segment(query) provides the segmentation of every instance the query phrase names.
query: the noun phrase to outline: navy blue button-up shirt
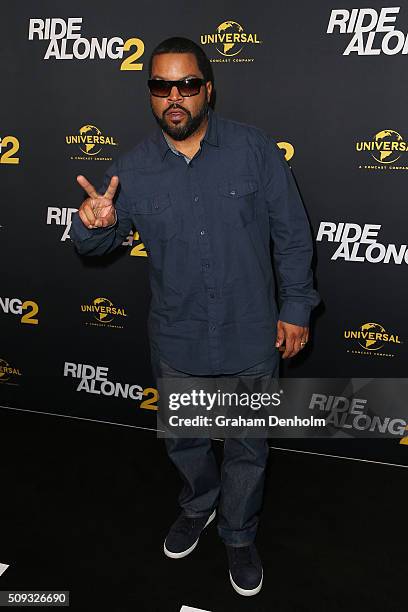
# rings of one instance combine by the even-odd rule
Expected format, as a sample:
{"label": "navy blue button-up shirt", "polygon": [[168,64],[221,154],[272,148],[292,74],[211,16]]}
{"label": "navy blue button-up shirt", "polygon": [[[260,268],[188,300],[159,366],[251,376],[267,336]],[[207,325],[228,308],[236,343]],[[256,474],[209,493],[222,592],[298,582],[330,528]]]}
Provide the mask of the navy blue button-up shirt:
{"label": "navy blue button-up shirt", "polygon": [[[290,168],[272,137],[259,128],[223,118],[210,108],[208,126],[199,150],[188,164],[183,157],[172,152],[159,126],[131,150],[118,158],[108,169],[99,192],[104,193],[112,175],[118,175],[120,184],[115,197],[117,222],[108,228],[87,229],[77,214],[73,214],[70,235],[79,253],[86,255],[101,255],[116,249],[134,228],[138,231],[147,251],[152,296],[148,320],[149,339],[157,354],[174,368],[196,375],[232,374],[268,359],[279,349],[275,348],[277,319],[307,327],[311,309],[321,301],[314,288],[311,269],[312,239],[307,217]],[[275,299],[275,285],[270,247],[271,238],[278,282],[279,309]]]}

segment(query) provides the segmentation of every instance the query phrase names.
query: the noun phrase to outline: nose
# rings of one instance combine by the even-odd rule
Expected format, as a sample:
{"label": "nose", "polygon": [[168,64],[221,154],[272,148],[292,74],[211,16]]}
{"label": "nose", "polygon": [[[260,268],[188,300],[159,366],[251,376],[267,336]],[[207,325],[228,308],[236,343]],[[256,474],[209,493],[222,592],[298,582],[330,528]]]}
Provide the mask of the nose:
{"label": "nose", "polygon": [[167,99],[173,102],[177,100],[183,99],[183,98],[180,94],[178,89],[174,84]]}

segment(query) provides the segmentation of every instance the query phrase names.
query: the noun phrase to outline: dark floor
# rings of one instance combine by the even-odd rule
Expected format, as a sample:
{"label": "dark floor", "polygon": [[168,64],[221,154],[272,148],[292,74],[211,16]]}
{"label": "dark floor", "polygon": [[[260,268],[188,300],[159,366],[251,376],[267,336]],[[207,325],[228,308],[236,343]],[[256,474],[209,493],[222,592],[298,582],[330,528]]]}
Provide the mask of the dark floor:
{"label": "dark floor", "polygon": [[[188,557],[178,560],[167,559],[162,552],[162,543],[168,527],[177,516],[177,497],[180,486],[177,474],[167,458],[163,441],[157,439],[155,433],[122,427],[0,409],[0,474],[1,490],[0,515],[0,562],[11,565],[0,578],[0,590],[70,590],[72,610],[126,612],[179,612],[183,604],[213,612],[270,612],[403,611],[408,609],[406,590],[407,547],[406,542],[407,473],[404,468],[271,450],[262,518],[257,540],[264,567],[264,587],[256,597],[244,598],[236,594],[230,585],[224,548],[213,523],[203,535],[197,548]],[[222,458],[222,442],[214,442],[218,458]]]}

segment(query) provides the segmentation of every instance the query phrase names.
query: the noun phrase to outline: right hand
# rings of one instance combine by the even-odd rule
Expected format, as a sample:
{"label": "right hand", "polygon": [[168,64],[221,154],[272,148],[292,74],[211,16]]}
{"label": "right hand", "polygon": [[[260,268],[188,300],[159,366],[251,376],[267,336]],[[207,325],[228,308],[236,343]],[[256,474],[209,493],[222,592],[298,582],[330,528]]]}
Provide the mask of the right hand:
{"label": "right hand", "polygon": [[83,201],[78,211],[79,217],[87,228],[91,229],[99,227],[106,227],[116,222],[116,212],[113,202],[113,198],[119,184],[119,180],[118,176],[112,176],[107,189],[104,195],[99,195],[93,186],[84,176],[80,175],[76,177],[79,185],[85,190],[89,197]]}

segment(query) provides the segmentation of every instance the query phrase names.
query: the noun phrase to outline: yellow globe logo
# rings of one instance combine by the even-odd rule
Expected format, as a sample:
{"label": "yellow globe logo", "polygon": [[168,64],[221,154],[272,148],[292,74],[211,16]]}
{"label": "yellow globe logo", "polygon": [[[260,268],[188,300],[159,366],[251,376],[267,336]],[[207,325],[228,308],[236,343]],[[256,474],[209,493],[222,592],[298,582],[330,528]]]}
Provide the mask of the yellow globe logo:
{"label": "yellow globe logo", "polygon": [[[98,137],[101,135],[101,131],[95,126],[91,125],[85,125],[80,128],[79,132],[81,136],[89,136]],[[87,155],[96,155],[102,150],[99,144],[96,139],[96,144],[91,142],[84,145],[84,149],[80,145],[80,150]],[[96,146],[99,146],[98,150],[94,150]]]}
{"label": "yellow globe logo", "polygon": [[372,153],[373,158],[380,163],[392,163],[398,160],[400,156],[399,143],[403,142],[403,138],[400,134],[393,130],[383,130],[374,135],[373,140],[374,142],[379,144],[381,148],[375,153],[377,154]]}
{"label": "yellow globe logo", "polygon": [[[372,339],[366,338],[368,339],[360,339],[358,342],[363,349],[368,350],[378,350],[384,345],[384,341],[378,338]],[[380,338],[382,338],[382,334],[386,332],[385,328],[381,325],[377,323],[366,323],[360,326],[360,330],[364,332],[369,331],[375,334],[377,333],[381,334]]]}
{"label": "yellow globe logo", "polygon": [[[236,39],[238,40],[240,39],[240,35],[244,30],[242,26],[238,23],[234,21],[229,20],[222,23],[218,26],[216,30],[217,34],[227,33],[232,35],[237,34]],[[237,55],[243,48],[242,44],[237,50],[237,42],[227,42],[229,43],[224,43],[219,46],[216,46],[217,51],[221,54],[225,56],[229,57]]]}
{"label": "yellow globe logo", "polygon": [[[93,304],[96,306],[113,307],[113,304],[109,299],[101,297],[100,297],[93,299]],[[113,315],[109,320],[108,316],[110,316],[108,313],[104,312],[98,312],[94,315],[95,319],[99,322],[106,323],[113,321]]]}

